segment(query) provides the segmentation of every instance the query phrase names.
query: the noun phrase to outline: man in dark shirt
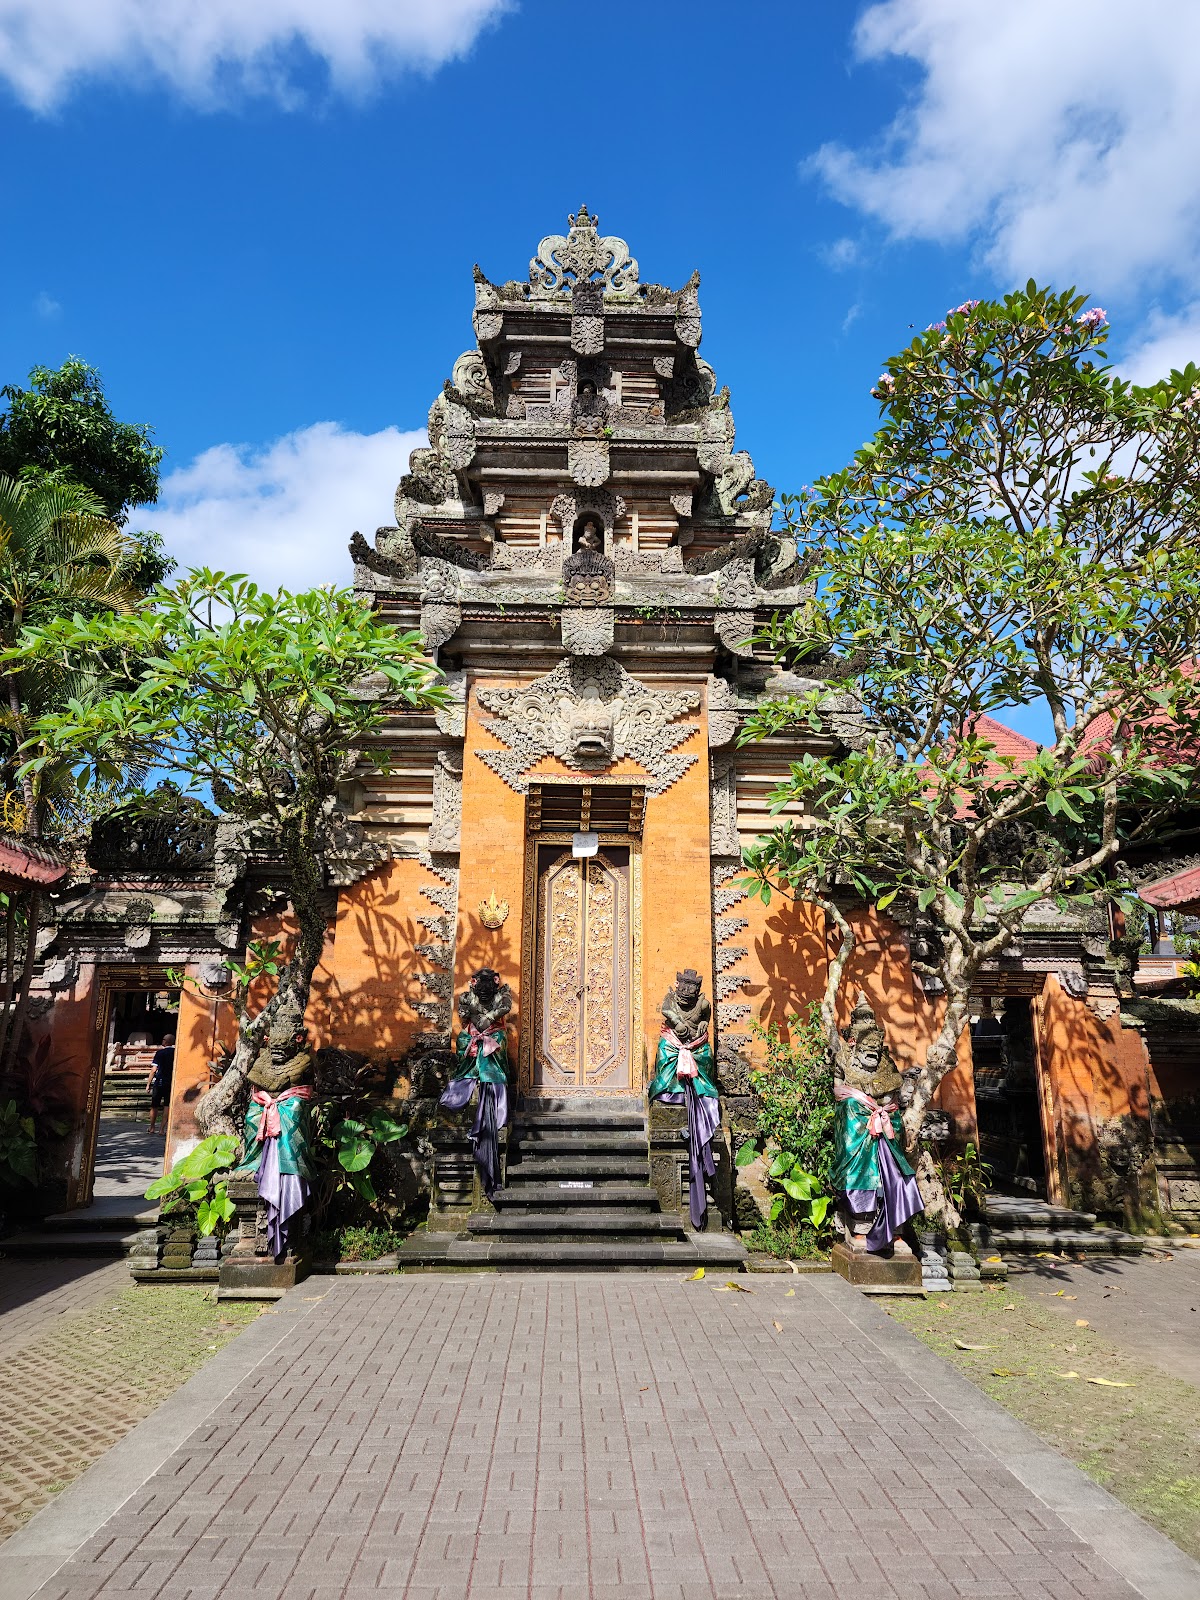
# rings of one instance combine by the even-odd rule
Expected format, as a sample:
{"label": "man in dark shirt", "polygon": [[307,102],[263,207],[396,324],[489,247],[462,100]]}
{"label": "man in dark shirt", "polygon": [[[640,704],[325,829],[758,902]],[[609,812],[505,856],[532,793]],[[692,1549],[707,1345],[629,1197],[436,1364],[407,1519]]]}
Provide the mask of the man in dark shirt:
{"label": "man in dark shirt", "polygon": [[154,1054],[151,1070],[147,1080],[147,1090],[151,1096],[150,1133],[156,1132],[159,1110],[164,1111],[162,1133],[166,1134],[175,1054],[175,1033],[167,1033],[164,1037],[162,1044]]}

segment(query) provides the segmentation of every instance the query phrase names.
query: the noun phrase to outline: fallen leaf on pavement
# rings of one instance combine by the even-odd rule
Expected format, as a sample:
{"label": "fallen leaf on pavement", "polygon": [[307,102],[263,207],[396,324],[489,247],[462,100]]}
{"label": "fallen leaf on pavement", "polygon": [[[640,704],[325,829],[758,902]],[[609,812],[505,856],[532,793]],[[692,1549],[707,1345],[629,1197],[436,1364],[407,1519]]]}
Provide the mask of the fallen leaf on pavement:
{"label": "fallen leaf on pavement", "polygon": [[970,1344],[956,1338],[954,1344],[957,1349],[964,1351],[982,1351],[991,1349],[991,1345],[978,1345]]}
{"label": "fallen leaf on pavement", "polygon": [[648,1392],[650,1386],[642,1386],[638,1392]]}
{"label": "fallen leaf on pavement", "polygon": [[724,1286],[719,1286],[717,1292],[727,1292],[731,1291],[750,1294],[754,1292],[747,1287],[732,1281],[728,1281]]}
{"label": "fallen leaf on pavement", "polygon": [[1078,1296],[1077,1295],[1072,1294],[1063,1296],[1068,1300],[1077,1300]]}
{"label": "fallen leaf on pavement", "polygon": [[1028,1374],[1024,1371],[1020,1371],[1003,1368],[999,1368],[992,1371],[992,1376],[1003,1378],[1023,1377]]}
{"label": "fallen leaf on pavement", "polygon": [[1064,1297],[1065,1291],[1061,1289],[1055,1292],[1055,1297]]}
{"label": "fallen leaf on pavement", "polygon": [[786,1291],[785,1297],[794,1297],[797,1291],[793,1288]]}
{"label": "fallen leaf on pavement", "polygon": [[1059,1378],[1068,1380],[1073,1379],[1078,1379],[1080,1375],[1076,1371],[1072,1371],[1064,1372],[1056,1374]]}
{"label": "fallen leaf on pavement", "polygon": [[1086,1328],[1090,1326],[1090,1325],[1087,1319],[1077,1319],[1075,1324],[1077,1327]]}
{"label": "fallen leaf on pavement", "polygon": [[783,1324],[776,1319],[773,1324],[773,1325],[777,1331],[782,1333],[784,1330]]}
{"label": "fallen leaf on pavement", "polygon": [[700,1265],[690,1277],[681,1281],[689,1282],[702,1280],[705,1276],[705,1268]]}
{"label": "fallen leaf on pavement", "polygon": [[1112,1380],[1102,1377],[1089,1377],[1085,1380],[1096,1385],[1111,1387],[1131,1387],[1135,1385],[1131,1382]]}

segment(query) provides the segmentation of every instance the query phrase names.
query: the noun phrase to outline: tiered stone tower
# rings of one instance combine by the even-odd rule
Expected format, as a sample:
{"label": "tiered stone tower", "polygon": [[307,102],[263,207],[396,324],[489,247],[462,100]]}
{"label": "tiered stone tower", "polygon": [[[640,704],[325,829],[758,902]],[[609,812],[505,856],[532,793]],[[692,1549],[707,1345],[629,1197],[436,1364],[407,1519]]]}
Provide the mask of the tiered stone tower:
{"label": "tiered stone tower", "polygon": [[[756,629],[806,594],[792,548],[771,533],[773,491],[735,444],[729,394],[702,358],[698,274],[679,290],[644,282],[624,240],[604,234],[582,206],[565,233],[542,239],[524,281],[495,284],[475,268],[475,347],[459,356],[429,415],[429,447],[415,451],[396,497],[397,524],[352,542],[357,587],[398,622],[418,628],[449,680],[457,706],[435,719],[397,716],[387,774],[362,773],[355,817],[392,867],[340,897],[337,967],[346,967],[348,919],[373,920],[390,905],[427,904],[415,1003],[431,1046],[451,1031],[450,997],[483,962],[498,968],[515,992],[522,1093],[638,1093],[658,1028],[658,1002],[682,965],[712,976],[724,1089],[744,1093],[749,984],[765,992],[764,975],[736,936],[747,920],[734,914],[739,845],[768,826],[767,793],[799,751],[794,741],[735,748],[741,711],[788,684],[753,640]],[[571,853],[575,833],[596,833],[597,855],[582,862]],[[488,927],[477,908],[493,900],[510,908],[500,927]],[[385,1007],[350,1007],[360,1025]],[[356,980],[369,977],[366,947]],[[351,1002],[350,970],[339,990]]]}

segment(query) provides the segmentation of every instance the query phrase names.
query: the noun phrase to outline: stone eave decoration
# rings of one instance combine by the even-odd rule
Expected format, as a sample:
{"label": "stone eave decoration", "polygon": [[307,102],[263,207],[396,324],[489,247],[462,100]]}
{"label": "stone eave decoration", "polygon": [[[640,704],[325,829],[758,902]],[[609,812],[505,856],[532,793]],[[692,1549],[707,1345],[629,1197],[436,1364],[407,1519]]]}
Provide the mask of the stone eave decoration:
{"label": "stone eave decoration", "polygon": [[549,235],[542,239],[530,264],[530,284],[535,295],[570,292],[575,284],[596,281],[604,292],[633,295],[639,288],[639,264],[630,256],[627,242],[615,236],[600,236],[598,232],[599,217],[589,214],[585,205],[581,205],[579,212],[568,217],[569,231],[567,235]]}
{"label": "stone eave decoration", "polygon": [[660,794],[678,780],[699,757],[676,750],[696,733],[696,722],[676,723],[676,719],[699,708],[700,696],[696,690],[651,690],[608,657],[568,657],[549,673],[523,688],[480,689],[477,700],[487,715],[482,725],[505,747],[501,750],[480,750],[475,753],[515,792],[528,793],[530,770],[544,757],[554,756],[573,769],[596,772],[627,756],[639,763],[654,781],[646,790],[649,795]]}

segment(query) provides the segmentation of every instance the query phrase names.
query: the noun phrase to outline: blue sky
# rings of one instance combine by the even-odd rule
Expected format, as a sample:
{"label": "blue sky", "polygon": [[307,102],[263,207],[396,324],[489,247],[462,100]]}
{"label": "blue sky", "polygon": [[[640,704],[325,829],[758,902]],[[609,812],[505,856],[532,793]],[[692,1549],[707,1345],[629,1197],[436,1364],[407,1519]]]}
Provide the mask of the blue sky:
{"label": "blue sky", "polygon": [[1200,304],[1195,291],[1200,190],[1200,7],[1182,0],[1011,0],[1003,7],[920,0],[837,6],[806,0],[587,7],[536,0],[143,0],[0,0],[0,120],[10,241],[0,268],[0,377],[6,382],[75,351],[101,368],[118,415],[152,423],[167,454],[163,502],[139,520],[161,529],[177,554],[295,585],[348,576],[348,534],[391,521],[391,495],[444,376],[471,341],[472,262],[496,279],[523,277],[536,244],[584,200],[639,258],[643,280],[679,284],[700,267],[705,356],[732,390],[739,444],[777,487],[792,488],[838,466],[875,426],[870,390],[883,358],[952,304],[1038,277],[1085,288],[1114,318],[1114,353],[1140,377],[1200,355]]}

